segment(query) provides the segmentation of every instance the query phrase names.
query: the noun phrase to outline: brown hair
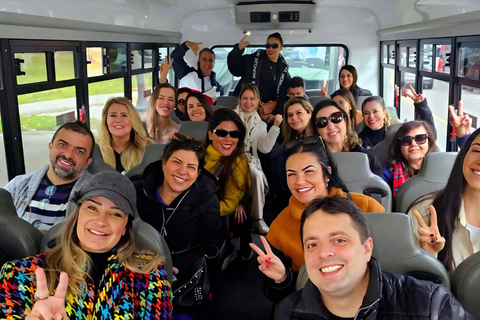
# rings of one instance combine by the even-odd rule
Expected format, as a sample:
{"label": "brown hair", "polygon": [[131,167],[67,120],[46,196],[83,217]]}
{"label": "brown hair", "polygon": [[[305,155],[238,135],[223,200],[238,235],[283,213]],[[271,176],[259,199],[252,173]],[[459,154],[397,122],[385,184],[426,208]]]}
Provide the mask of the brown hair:
{"label": "brown hair", "polygon": [[[312,114],[313,108],[309,100],[308,100],[303,97],[295,97],[288,100],[285,104],[283,110],[284,110],[282,127],[283,137],[284,137],[283,142],[283,147],[287,143],[292,139],[292,129],[288,123],[287,119],[288,111],[289,107],[295,104],[301,104],[303,108],[308,114]],[[312,136],[314,133],[314,128],[310,122],[307,124],[305,137]]]}

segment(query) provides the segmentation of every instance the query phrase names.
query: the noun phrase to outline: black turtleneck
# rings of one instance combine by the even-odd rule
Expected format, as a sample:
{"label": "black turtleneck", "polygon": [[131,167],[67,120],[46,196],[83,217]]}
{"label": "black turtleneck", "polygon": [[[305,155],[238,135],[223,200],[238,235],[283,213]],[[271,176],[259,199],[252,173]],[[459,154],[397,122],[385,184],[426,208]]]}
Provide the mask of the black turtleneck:
{"label": "black turtleneck", "polygon": [[97,289],[98,287],[101,279],[104,274],[108,264],[108,258],[112,255],[112,251],[108,251],[108,252],[101,253],[97,253],[87,252],[87,253],[90,257],[92,261],[92,268],[90,272],[90,276],[91,276],[93,280],[93,284],[89,277],[87,283],[92,283]]}
{"label": "black turtleneck", "polygon": [[368,126],[365,126],[364,130],[359,134],[359,138],[363,139],[362,140],[362,146],[367,149],[371,149],[376,145],[382,141],[384,140],[386,133],[385,128],[385,124],[381,129],[375,130],[370,129]]}

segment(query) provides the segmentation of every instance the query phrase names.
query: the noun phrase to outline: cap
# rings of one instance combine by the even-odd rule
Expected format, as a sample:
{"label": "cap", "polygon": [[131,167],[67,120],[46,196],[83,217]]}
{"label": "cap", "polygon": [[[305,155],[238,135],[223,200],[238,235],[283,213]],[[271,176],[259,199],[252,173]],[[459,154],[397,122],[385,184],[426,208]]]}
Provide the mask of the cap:
{"label": "cap", "polygon": [[82,185],[78,191],[76,191],[72,197],[72,201],[78,205],[82,203],[87,199],[100,196],[108,199],[114,203],[121,211],[134,217],[137,215],[136,202],[136,191],[132,182],[125,176],[115,171],[107,171],[103,172],[100,172],[93,175]]}

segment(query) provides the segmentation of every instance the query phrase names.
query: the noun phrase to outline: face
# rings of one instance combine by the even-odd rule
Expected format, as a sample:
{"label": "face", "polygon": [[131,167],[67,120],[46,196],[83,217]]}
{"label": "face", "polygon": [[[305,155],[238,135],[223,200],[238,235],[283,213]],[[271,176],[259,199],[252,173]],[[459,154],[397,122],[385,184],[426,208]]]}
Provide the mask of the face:
{"label": "face", "polygon": [[108,129],[112,136],[121,138],[122,137],[129,136],[132,129],[132,123],[128,109],[125,105],[119,104],[114,104],[109,107],[107,114],[107,123]]}
{"label": "face", "polygon": [[188,92],[184,92],[178,95],[177,105],[177,108],[183,113],[185,113],[185,101],[188,95]]}
{"label": "face", "polygon": [[305,222],[303,232],[303,239],[305,263],[308,275],[310,279],[319,290],[323,296],[326,295],[333,297],[347,297],[351,295],[361,282],[368,281],[367,265],[370,260],[373,248],[373,243],[371,237],[362,242],[358,232],[354,227],[353,222],[349,215],[342,213],[331,214],[319,210],[308,217]]}
{"label": "face", "polygon": [[161,88],[158,97],[156,101],[156,110],[157,114],[161,117],[169,117],[172,112],[174,111],[175,105],[175,92],[170,88]]}
{"label": "face", "polygon": [[[412,162],[422,160],[425,156],[428,150],[429,146],[428,139],[426,141],[423,145],[419,145],[413,138],[409,146],[401,146],[401,150],[402,154],[407,161],[408,162]],[[425,134],[427,133],[424,127],[420,126],[409,131],[406,135],[414,136],[418,134]]]}
{"label": "face", "polygon": [[308,113],[299,102],[288,107],[287,114],[287,121],[290,127],[300,133],[302,133],[308,125],[311,118],[311,113]]}
{"label": "face", "polygon": [[289,98],[299,97],[303,97],[306,91],[306,89],[302,87],[300,87],[290,88],[292,87],[288,88],[288,92]]}
{"label": "face", "polygon": [[[208,134],[214,148],[216,150],[223,156],[227,156],[231,155],[237,146],[239,139],[237,138],[234,139],[229,135],[223,138],[219,137],[213,132],[209,131]],[[223,121],[214,129],[221,129],[229,131],[239,130],[238,129],[237,125],[232,121]]]}
{"label": "face", "polygon": [[251,113],[255,112],[259,104],[259,100],[255,94],[252,90],[245,90],[241,97],[241,107],[244,113]]}
{"label": "face", "polygon": [[315,197],[324,197],[328,196],[328,190],[327,188],[328,178],[324,176],[323,169],[316,156],[312,153],[298,153],[292,155],[287,159],[286,164],[287,184],[292,194],[298,201],[306,206],[308,206]]}
{"label": "face", "polygon": [[[335,124],[329,119],[326,127],[317,129],[317,131],[326,143],[334,145],[343,143],[345,139],[346,133],[346,119],[337,124]],[[336,107],[332,106],[324,108],[319,111],[316,116],[317,119],[321,117],[328,117],[334,113],[340,111]]]}
{"label": "face", "polygon": [[128,215],[120,210],[112,201],[104,197],[94,197],[84,201],[81,205],[78,213],[77,234],[82,249],[89,252],[100,253],[107,252],[117,245],[126,229],[128,219]]}
{"label": "face", "polygon": [[471,188],[475,190],[480,190],[480,134],[473,141],[464,159],[463,164],[463,174],[467,182],[467,188]]}
{"label": "face", "polygon": [[202,73],[203,76],[210,76],[213,69],[215,63],[215,59],[214,55],[210,52],[206,51],[204,51],[199,58],[200,69]]}
{"label": "face", "polygon": [[90,153],[92,146],[92,141],[89,135],[80,133],[66,129],[62,129],[57,134],[54,141],[49,143],[50,166],[54,173],[60,178],[66,180],[73,180],[79,177],[86,169],[91,162]]}
{"label": "face", "polygon": [[279,39],[272,37],[271,37],[267,39],[267,44],[276,44],[279,46],[275,49],[272,47],[266,49],[267,55],[269,59],[275,61],[278,59],[280,52],[281,51],[283,47]]}
{"label": "face", "polygon": [[349,91],[353,83],[353,74],[347,70],[345,69],[343,69],[340,74],[340,84],[342,88],[349,89]]}
{"label": "face", "polygon": [[336,102],[344,109],[347,114],[350,114],[350,111],[352,107],[348,100],[343,97],[339,95],[338,95],[333,98],[333,100]]}
{"label": "face", "polygon": [[178,150],[173,153],[166,162],[161,163],[164,173],[164,184],[168,186],[169,189],[177,193],[181,193],[189,188],[194,183],[200,172],[198,167],[199,161],[195,152],[187,150]]}
{"label": "face", "polygon": [[206,113],[204,107],[196,97],[190,97],[187,102],[187,109],[188,115],[191,121],[205,121],[206,117]]}
{"label": "face", "polygon": [[363,115],[365,124],[370,128],[370,129],[375,130],[381,129],[384,125],[384,119],[386,115],[386,110],[383,110],[383,108],[380,103],[373,101],[372,102],[368,102],[363,108]]}

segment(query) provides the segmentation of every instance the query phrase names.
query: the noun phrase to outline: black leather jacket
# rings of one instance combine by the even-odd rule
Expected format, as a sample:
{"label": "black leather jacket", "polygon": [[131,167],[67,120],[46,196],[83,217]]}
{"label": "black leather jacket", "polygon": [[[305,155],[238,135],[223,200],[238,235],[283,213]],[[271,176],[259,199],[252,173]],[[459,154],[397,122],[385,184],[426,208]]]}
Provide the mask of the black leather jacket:
{"label": "black leather jacket", "polygon": [[[423,282],[408,276],[391,274],[382,272],[377,261],[373,257],[369,263],[370,273],[369,284],[363,302],[354,319],[370,320],[377,319],[442,319],[446,320],[475,319],[466,312],[450,291],[443,286],[428,282]],[[328,319],[328,312],[322,301],[320,292],[309,279],[303,290],[298,291],[284,299],[278,306],[275,315],[275,320]]]}

